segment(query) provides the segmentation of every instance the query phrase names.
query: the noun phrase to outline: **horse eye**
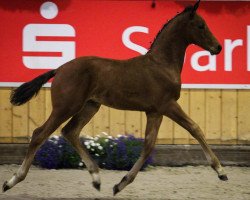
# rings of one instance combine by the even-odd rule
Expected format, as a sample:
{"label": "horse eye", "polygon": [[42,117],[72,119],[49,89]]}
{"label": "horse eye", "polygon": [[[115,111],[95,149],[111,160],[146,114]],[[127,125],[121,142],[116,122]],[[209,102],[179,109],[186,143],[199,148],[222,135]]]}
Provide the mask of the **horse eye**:
{"label": "horse eye", "polygon": [[206,27],[204,26],[206,25],[202,24],[197,27],[200,29],[204,29]]}

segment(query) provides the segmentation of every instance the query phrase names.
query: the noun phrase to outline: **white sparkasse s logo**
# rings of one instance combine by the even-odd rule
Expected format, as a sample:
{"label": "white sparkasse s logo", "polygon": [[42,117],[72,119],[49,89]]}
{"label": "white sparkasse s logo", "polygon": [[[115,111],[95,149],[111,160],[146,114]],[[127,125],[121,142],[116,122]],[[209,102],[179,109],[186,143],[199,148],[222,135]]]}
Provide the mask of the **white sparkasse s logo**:
{"label": "white sparkasse s logo", "polygon": [[[24,65],[28,68],[33,69],[53,69],[57,68],[63,64],[75,58],[75,41],[37,41],[37,36],[48,36],[53,37],[57,36],[62,37],[75,37],[75,29],[71,25],[65,24],[27,24],[23,29],[23,52],[61,52],[62,56],[58,57],[54,56],[23,56],[22,60]],[[56,17],[58,13],[58,8],[56,4],[52,2],[46,2],[41,5],[40,9],[40,13],[44,18],[48,19],[52,19]]]}

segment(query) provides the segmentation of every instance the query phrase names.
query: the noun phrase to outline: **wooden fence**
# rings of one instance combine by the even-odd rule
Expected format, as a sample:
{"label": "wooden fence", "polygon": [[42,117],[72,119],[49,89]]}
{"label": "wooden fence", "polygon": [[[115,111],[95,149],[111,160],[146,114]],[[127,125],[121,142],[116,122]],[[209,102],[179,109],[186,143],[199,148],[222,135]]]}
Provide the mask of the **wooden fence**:
{"label": "wooden fence", "polygon": [[[198,123],[204,132],[207,139],[210,144],[250,144],[250,90],[191,90],[185,89],[182,92],[179,102],[182,107],[189,116]],[[0,88],[0,143],[27,143],[34,129],[42,124],[49,115],[51,111],[50,88],[43,88],[40,92],[38,96],[25,105],[17,107],[12,106],[9,102],[9,96],[12,88]],[[131,111],[120,111],[102,106],[100,110],[96,115],[82,131],[81,135],[89,135],[93,136],[102,132],[106,132],[113,136],[120,134],[132,134],[138,137],[144,137],[146,118],[144,113]],[[158,135],[158,144],[195,144],[196,142],[185,130],[167,118],[165,116]],[[61,126],[54,134],[60,134]]]}

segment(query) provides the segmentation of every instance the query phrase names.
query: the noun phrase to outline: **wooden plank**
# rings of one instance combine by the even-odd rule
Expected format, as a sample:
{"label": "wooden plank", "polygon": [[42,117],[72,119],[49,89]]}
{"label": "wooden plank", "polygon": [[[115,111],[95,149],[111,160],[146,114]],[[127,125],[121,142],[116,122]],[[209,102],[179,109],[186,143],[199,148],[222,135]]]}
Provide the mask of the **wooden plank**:
{"label": "wooden plank", "polygon": [[[147,121],[145,112],[141,112],[141,126],[142,132],[141,130],[142,134],[141,132],[141,138],[145,138],[145,134],[146,126]],[[158,136],[159,138],[159,135]]]}
{"label": "wooden plank", "polygon": [[250,91],[248,90],[239,90],[238,93],[238,143],[241,144],[245,144],[250,141],[250,108],[249,104],[250,100]]}
{"label": "wooden plank", "polygon": [[[195,165],[207,165],[209,164],[206,159],[199,145],[156,145],[155,150],[153,156],[154,165],[167,166],[172,166]],[[250,166],[250,156],[249,158],[250,150],[250,146],[246,145],[245,146],[237,145],[211,145],[212,149],[219,158],[223,165],[229,165],[235,166],[239,165],[244,166]],[[28,148],[28,144],[0,144],[0,164],[21,164],[26,153]]]}
{"label": "wooden plank", "polygon": [[94,135],[100,134],[101,132],[105,132],[109,134],[110,132],[109,121],[110,115],[109,117],[110,113],[109,108],[105,106],[101,106],[101,107],[94,117],[93,119],[94,123],[94,127],[93,134]]}
{"label": "wooden plank", "polygon": [[[205,156],[201,149],[200,145],[158,145],[155,147],[154,160],[154,164],[162,166],[173,166],[194,165],[209,165]],[[247,145],[243,146],[239,145],[210,145],[215,154],[217,155],[219,160],[220,160],[222,165],[231,166],[229,165],[244,166],[250,166],[250,146]]]}
{"label": "wooden plank", "polygon": [[29,136],[31,137],[33,132],[36,128],[41,126],[45,121],[45,91],[46,90],[42,89],[41,90],[37,96],[31,100],[29,101],[28,105],[29,113],[28,126],[29,132]]}
{"label": "wooden plank", "polygon": [[45,118],[48,119],[51,113],[52,109],[51,94],[51,88],[44,88],[45,96]]}
{"label": "wooden plank", "polygon": [[174,125],[173,121],[166,117],[164,117],[161,125],[160,128],[157,139],[157,144],[173,144],[173,138],[174,140],[173,133],[173,129]]}
{"label": "wooden plank", "polygon": [[221,133],[221,91],[219,90],[207,90],[206,93],[206,138],[207,138],[209,143],[215,144],[219,144],[220,143]]}
{"label": "wooden plank", "polygon": [[0,144],[7,143],[12,143],[12,139],[14,139],[10,136],[11,137],[0,137]]}
{"label": "wooden plank", "polygon": [[221,142],[224,144],[232,144],[236,143],[234,142],[237,138],[237,91],[235,90],[223,90],[222,93],[222,113],[221,111],[222,117],[222,123]]}
{"label": "wooden plank", "polygon": [[[189,144],[189,134],[186,130],[176,123],[174,123],[174,144]],[[179,104],[183,110],[188,116],[189,114],[189,90],[182,90],[180,99],[178,101]]]}
{"label": "wooden plank", "polygon": [[[192,89],[194,90],[190,90],[190,110],[189,114],[190,118],[198,124],[205,134],[206,130],[205,129],[205,90],[201,89]],[[192,144],[198,144],[198,142],[190,135],[189,139],[189,143]]]}
{"label": "wooden plank", "polygon": [[[158,134],[156,143],[159,144],[173,144],[173,121],[166,117],[163,117],[163,118]],[[141,133],[141,138],[145,138],[145,133],[146,125],[147,121],[145,112],[141,112],[141,129],[142,129]]]}
{"label": "wooden plank", "polygon": [[21,106],[13,106],[13,112],[12,116],[13,124],[13,143],[24,143],[29,142],[29,138],[28,123],[28,104],[24,104]]}
{"label": "wooden plank", "polygon": [[[190,117],[199,124],[202,129],[207,133],[208,142],[218,144],[220,136],[223,144],[234,144],[237,142],[236,133],[238,138],[238,144],[249,144],[250,138],[250,132],[249,128],[250,120],[248,104],[250,100],[250,96],[249,91],[245,90],[238,91],[238,99],[235,90],[226,90],[221,92],[222,98],[220,100],[220,91],[214,90],[210,91],[206,91],[206,96],[204,90],[190,90]],[[12,107],[9,102],[9,97],[10,89],[0,89],[0,117],[1,121],[0,132],[0,142],[24,142],[27,140],[22,137],[26,135],[23,132],[18,131],[27,129],[30,135],[36,127],[41,125],[47,118],[51,111],[50,94],[50,89],[42,90],[36,98],[32,99],[30,103],[22,106],[13,108],[13,116],[12,113]],[[109,132],[109,125],[115,125],[113,129],[113,135],[124,134],[126,128],[127,134],[130,127],[133,131],[133,112],[129,111],[125,115],[123,111],[115,111],[116,113],[113,112],[111,118],[115,120],[118,124],[109,121],[109,117],[100,117],[104,115],[100,113],[99,119],[94,120],[92,127],[92,132],[100,132],[104,129]],[[173,123],[165,117],[164,118],[158,137],[158,143],[171,144],[173,143]],[[141,129],[145,131],[146,119],[144,113],[136,113],[136,125],[141,124]],[[109,115],[109,108],[106,109],[104,116]],[[195,143],[193,139],[190,138],[190,144]],[[238,114],[238,123],[236,124],[235,119]],[[106,125],[100,125],[104,119]],[[238,100],[237,108],[231,105],[235,105]],[[144,131],[141,131],[141,136],[144,136]],[[27,115],[29,109],[29,117]],[[117,115],[119,119],[115,119]],[[42,96],[45,96],[44,101]],[[14,137],[12,139],[12,133]],[[121,116],[120,112],[123,113]]]}
{"label": "wooden plank", "polygon": [[141,121],[141,114],[140,112],[132,111],[125,111],[125,130],[126,134],[131,134],[138,138],[141,137],[142,128],[140,127],[142,126]]}
{"label": "wooden plank", "polygon": [[[0,127],[0,135],[1,137],[12,138],[12,106],[9,101],[10,94],[11,90],[10,88],[1,88],[0,91],[0,122],[1,120]],[[8,141],[4,139],[2,141],[0,137],[0,142],[10,142],[8,139]]]}
{"label": "wooden plank", "polygon": [[[161,124],[157,138],[156,144],[173,144],[173,121],[166,117],[163,117],[162,124]],[[143,112],[141,112],[141,116],[142,130],[142,138],[145,138],[145,133],[147,119],[146,121],[146,114]]]}
{"label": "wooden plank", "polygon": [[113,136],[117,136],[119,134],[125,134],[125,111],[114,109],[110,108],[110,134]]}
{"label": "wooden plank", "polygon": [[80,134],[81,135],[95,136],[94,135],[94,119],[93,118],[88,122],[89,123],[85,125],[85,126],[82,130]]}

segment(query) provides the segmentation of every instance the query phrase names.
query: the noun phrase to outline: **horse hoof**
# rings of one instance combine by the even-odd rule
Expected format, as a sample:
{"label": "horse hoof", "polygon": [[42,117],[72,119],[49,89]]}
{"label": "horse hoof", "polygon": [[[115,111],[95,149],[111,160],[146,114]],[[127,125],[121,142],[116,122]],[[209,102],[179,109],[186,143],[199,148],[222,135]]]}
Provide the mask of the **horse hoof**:
{"label": "horse hoof", "polygon": [[220,175],[218,176],[220,180],[225,181],[229,180],[228,179],[227,175]]}
{"label": "horse hoof", "polygon": [[97,182],[93,182],[93,184],[92,182],[93,186],[96,190],[100,191],[100,186],[101,184]]}
{"label": "horse hoof", "polygon": [[113,195],[115,196],[119,191],[118,184],[116,184],[113,188]]}
{"label": "horse hoof", "polygon": [[2,187],[2,191],[5,192],[11,188],[7,185],[7,181],[5,181]]}

